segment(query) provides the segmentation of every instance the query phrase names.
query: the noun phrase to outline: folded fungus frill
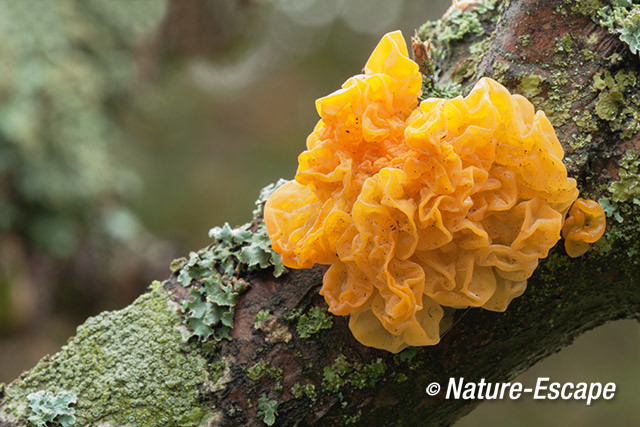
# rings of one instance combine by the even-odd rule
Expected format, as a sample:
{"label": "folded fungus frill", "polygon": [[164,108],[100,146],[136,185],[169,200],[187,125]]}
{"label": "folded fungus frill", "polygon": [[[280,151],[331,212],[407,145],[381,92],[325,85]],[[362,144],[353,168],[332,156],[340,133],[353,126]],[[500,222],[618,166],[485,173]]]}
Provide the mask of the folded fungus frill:
{"label": "folded fungus frill", "polygon": [[572,206],[564,223],[562,230],[566,252],[571,257],[577,257],[582,255],[587,252],[591,244],[600,239],[604,233],[606,224],[606,217],[603,209],[596,201],[578,198]]}
{"label": "folded fungus frill", "polygon": [[465,98],[443,99],[428,98],[417,105],[422,83],[417,64],[410,60],[400,31],[385,35],[365,65],[365,73],[348,79],[340,90],[316,101],[321,119],[307,141],[307,150],[300,155],[296,179],[275,190],[266,203],[264,217],[274,250],[280,254],[286,267],[307,268],[317,263],[332,265],[325,274],[321,292],[333,314],[350,316],[349,325],[356,339],[365,345],[397,353],[406,347],[438,344],[444,306],[458,308],[473,306],[503,312],[512,299],[524,293],[527,279],[559,239],[565,215],[578,196],[575,180],[567,177],[562,148],[548,119],[521,95],[511,95],[506,88],[489,78],[482,78]]}

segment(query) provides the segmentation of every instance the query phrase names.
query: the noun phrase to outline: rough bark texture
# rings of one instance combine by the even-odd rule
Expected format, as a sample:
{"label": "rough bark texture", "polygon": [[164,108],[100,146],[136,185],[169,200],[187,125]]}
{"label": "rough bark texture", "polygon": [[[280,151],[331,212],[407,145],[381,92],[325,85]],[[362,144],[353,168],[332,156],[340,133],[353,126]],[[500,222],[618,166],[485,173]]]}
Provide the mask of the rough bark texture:
{"label": "rough bark texture", "polygon": [[[473,409],[479,401],[445,399],[443,391],[434,397],[426,396],[425,387],[434,380],[444,386],[450,377],[497,382],[508,381],[543,358],[571,343],[579,335],[610,320],[640,316],[640,272],[637,264],[638,204],[633,202],[638,165],[636,156],[640,141],[637,131],[626,130],[629,121],[637,120],[640,78],[623,87],[616,114],[608,115],[599,103],[607,100],[607,86],[597,85],[598,73],[639,70],[640,62],[618,38],[592,20],[595,11],[579,3],[550,0],[513,0],[477,16],[483,29],[445,42],[434,41],[439,69],[443,70],[441,84],[461,83],[465,88],[482,76],[493,76],[515,91],[527,95],[549,114],[564,145],[570,173],[577,178],[583,196],[609,199],[610,224],[604,239],[582,258],[569,259],[559,244],[534,273],[523,296],[513,301],[505,314],[476,309],[457,312],[455,322],[436,347],[411,348],[397,355],[362,346],[352,337],[344,317],[329,317],[310,308],[326,306],[318,293],[325,267],[292,271],[275,280],[270,268],[244,276],[252,286],[238,298],[231,338],[218,345],[193,340],[183,345],[178,306],[189,294],[174,276],[130,307],[89,320],[60,354],[45,358],[35,368],[7,386],[0,385],[0,424],[22,424],[29,412],[25,395],[36,390],[69,390],[77,395],[76,415],[85,423],[129,423],[139,425],[206,424],[260,425],[270,420],[273,409],[277,425],[341,424],[382,425],[449,425]],[[425,27],[420,35],[427,36],[431,27]],[[626,117],[620,126],[618,116]]]}

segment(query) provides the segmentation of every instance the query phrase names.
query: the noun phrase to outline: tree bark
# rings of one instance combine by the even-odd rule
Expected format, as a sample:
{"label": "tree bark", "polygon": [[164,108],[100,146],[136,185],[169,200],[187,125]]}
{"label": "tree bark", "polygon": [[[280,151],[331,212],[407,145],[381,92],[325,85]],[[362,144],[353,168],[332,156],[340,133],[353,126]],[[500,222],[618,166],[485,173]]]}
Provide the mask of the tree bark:
{"label": "tree bark", "polygon": [[[579,335],[610,320],[640,317],[640,273],[635,255],[640,251],[638,201],[634,203],[638,166],[634,153],[640,146],[639,132],[629,124],[639,116],[640,78],[617,89],[598,83],[608,72],[613,78],[620,71],[636,74],[640,61],[618,37],[596,23],[595,10],[580,7],[580,3],[555,0],[515,0],[498,3],[495,9],[476,14],[483,29],[440,42],[436,34],[452,22],[423,28],[421,37],[432,36],[443,86],[450,87],[457,82],[467,89],[481,76],[493,76],[514,92],[524,93],[548,113],[563,144],[570,174],[577,178],[583,196],[608,199],[609,226],[603,240],[582,257],[570,260],[559,243],[529,279],[526,294],[514,300],[504,314],[475,309],[457,311],[454,323],[437,346],[408,349],[397,355],[359,345],[348,329],[347,318],[327,315],[312,307],[327,307],[318,293],[325,267],[291,271],[275,279],[271,268],[241,275],[251,286],[237,298],[231,340],[183,341],[185,330],[178,307],[188,298],[188,290],[173,276],[124,310],[100,315],[79,328],[77,336],[56,355],[44,358],[37,366],[7,386],[0,385],[0,425],[23,424],[30,413],[26,395],[39,390],[70,391],[78,397],[75,414],[82,424],[195,425],[260,425],[274,421],[279,425],[339,425],[353,423],[364,425],[446,425],[454,422],[477,406],[480,400],[446,399],[444,390],[450,378],[463,378],[467,381],[507,382],[537,362],[569,344]],[[433,398],[425,394],[425,387],[435,381],[443,387]],[[614,90],[622,94],[611,107],[608,97]],[[607,114],[607,105],[618,114]]]}

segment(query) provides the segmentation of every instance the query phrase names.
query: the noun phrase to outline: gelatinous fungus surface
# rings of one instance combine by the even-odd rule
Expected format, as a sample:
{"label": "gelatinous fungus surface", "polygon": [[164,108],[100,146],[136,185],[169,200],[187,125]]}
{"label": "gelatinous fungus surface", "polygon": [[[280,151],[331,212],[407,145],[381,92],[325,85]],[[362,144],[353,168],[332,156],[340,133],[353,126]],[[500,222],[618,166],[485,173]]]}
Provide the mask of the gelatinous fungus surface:
{"label": "gelatinous fungus surface", "polygon": [[416,63],[410,60],[400,31],[385,35],[364,67],[364,73],[346,80],[341,89],[316,101],[321,119],[307,141],[307,150],[300,155],[296,179],[278,188],[267,201],[264,218],[273,247],[288,268],[307,268],[317,263],[332,265],[325,275],[321,292],[333,314],[350,316],[349,326],[357,340],[365,345],[396,352],[408,347],[438,344],[444,305],[456,308],[475,306],[502,312],[514,297],[520,296],[538,263],[559,240],[565,215],[578,195],[575,180],[567,177],[563,150],[547,117],[522,96],[510,94],[507,89],[489,78],[481,79],[466,98],[442,99],[430,98],[418,104],[422,79]]}
{"label": "gelatinous fungus surface", "polygon": [[595,201],[578,198],[570,209],[562,229],[562,235],[565,240],[565,250],[570,257],[577,257],[586,253],[592,243],[596,242],[604,234],[606,223],[605,213],[602,207]]}

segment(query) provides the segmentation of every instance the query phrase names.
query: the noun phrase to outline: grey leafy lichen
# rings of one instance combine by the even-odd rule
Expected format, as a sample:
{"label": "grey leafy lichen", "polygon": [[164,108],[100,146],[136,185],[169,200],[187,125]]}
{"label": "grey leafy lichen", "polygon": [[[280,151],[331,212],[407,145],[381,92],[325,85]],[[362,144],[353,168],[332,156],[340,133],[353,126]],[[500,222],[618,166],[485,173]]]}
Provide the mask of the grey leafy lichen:
{"label": "grey leafy lichen", "polygon": [[29,403],[29,415],[28,419],[30,423],[36,426],[41,427],[55,423],[65,427],[74,425],[76,421],[74,414],[74,409],[70,406],[77,402],[76,396],[72,393],[61,391],[55,394],[49,391],[41,390],[40,391],[32,393],[27,396]]}
{"label": "grey leafy lichen", "polygon": [[227,223],[222,227],[215,227],[210,230],[209,235],[214,241],[211,245],[197,252],[190,252],[188,259],[184,258],[172,261],[172,271],[176,272],[178,282],[184,286],[190,288],[190,299],[183,303],[182,310],[185,315],[185,323],[189,328],[190,333],[185,336],[186,340],[196,335],[201,341],[211,338],[217,341],[231,338],[229,334],[233,326],[236,298],[250,285],[239,277],[245,273],[272,267],[274,276],[278,277],[287,271],[278,253],[274,252],[262,218],[264,203],[273,190],[285,181],[280,181],[264,188],[256,202],[257,207],[254,211],[254,221],[233,229]]}
{"label": "grey leafy lichen", "polygon": [[272,426],[275,422],[276,417],[277,413],[278,402],[275,400],[269,400],[265,394],[262,394],[258,401],[258,416],[262,416],[263,422],[269,426]]}
{"label": "grey leafy lichen", "polygon": [[614,0],[612,5],[607,5],[600,7],[595,15],[595,20],[601,25],[607,28],[611,32],[619,35],[620,40],[626,43],[633,54],[640,54],[640,5],[629,0]]}
{"label": "grey leafy lichen", "polygon": [[190,296],[193,299],[183,302],[182,312],[188,314],[186,321],[193,334],[203,340],[212,336],[217,341],[231,338],[229,334],[233,326],[233,320],[236,298],[241,287],[236,286],[232,283],[225,284],[220,274],[213,273],[204,279],[201,287],[192,286]]}

